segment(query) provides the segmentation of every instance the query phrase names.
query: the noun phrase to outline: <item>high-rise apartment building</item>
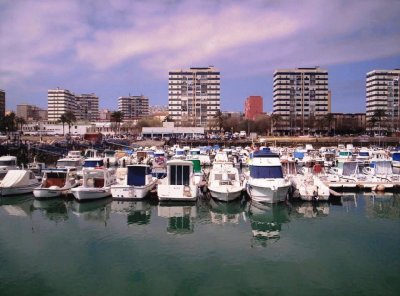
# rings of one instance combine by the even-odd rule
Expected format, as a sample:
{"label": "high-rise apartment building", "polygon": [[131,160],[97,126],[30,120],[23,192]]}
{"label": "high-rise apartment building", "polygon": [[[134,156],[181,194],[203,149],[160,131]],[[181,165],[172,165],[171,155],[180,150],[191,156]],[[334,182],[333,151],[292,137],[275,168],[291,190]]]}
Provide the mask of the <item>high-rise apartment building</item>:
{"label": "high-rise apartment building", "polygon": [[168,108],[169,114],[171,118],[177,126],[189,126],[206,127],[211,128],[215,120],[215,116],[220,109],[220,73],[214,66],[208,67],[193,67],[189,69],[176,70],[169,72],[169,85]]}
{"label": "high-rise apartment building", "polygon": [[93,94],[86,94],[76,95],[76,100],[79,106],[80,114],[80,118],[83,120],[91,122],[99,120],[99,99],[96,95],[92,93]]}
{"label": "high-rise apartment building", "polygon": [[149,115],[149,99],[142,95],[141,96],[137,96],[119,97],[118,102],[118,111],[122,112],[124,120],[131,120],[144,118]]}
{"label": "high-rise apartment building", "polygon": [[69,90],[56,88],[58,89],[52,89],[48,90],[48,121],[54,122],[59,121],[60,117],[68,111],[72,111],[78,119],[81,117],[81,114],[77,104],[75,95],[71,92]]}
{"label": "high-rise apartment building", "polygon": [[4,118],[5,114],[5,105],[6,95],[5,91],[0,89],[0,120]]}
{"label": "high-rise apartment building", "polygon": [[367,122],[370,122],[377,110],[382,110],[378,120],[384,120],[381,122],[376,122],[377,125],[385,126],[390,129],[400,129],[400,109],[399,111],[400,99],[399,85],[400,75],[400,69],[393,70],[374,70],[366,74],[366,114]]}
{"label": "high-rise apartment building", "polygon": [[42,120],[46,121],[47,119],[47,110],[45,110],[41,108],[34,105],[24,104],[21,104],[17,105],[17,111],[16,115],[21,118],[25,119],[27,121],[37,121]]}
{"label": "high-rise apartment building", "polygon": [[245,119],[253,120],[259,115],[263,114],[263,98],[260,96],[250,96],[246,99],[245,104],[245,109],[244,111],[245,115]]}
{"label": "high-rise apartment building", "polygon": [[330,96],[328,88],[328,72],[318,67],[312,68],[279,69],[274,72],[273,81],[273,114],[279,115],[281,120],[275,125],[275,129],[288,134],[295,134],[309,132],[317,129],[316,124],[318,119],[330,112]]}

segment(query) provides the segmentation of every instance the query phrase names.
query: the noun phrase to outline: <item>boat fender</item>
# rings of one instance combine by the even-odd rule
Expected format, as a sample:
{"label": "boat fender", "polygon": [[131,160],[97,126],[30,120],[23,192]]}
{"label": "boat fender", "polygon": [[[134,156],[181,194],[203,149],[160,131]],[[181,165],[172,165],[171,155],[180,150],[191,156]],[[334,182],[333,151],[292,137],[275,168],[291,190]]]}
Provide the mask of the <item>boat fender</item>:
{"label": "boat fender", "polygon": [[51,186],[50,185],[49,189],[54,190],[60,189],[60,187],[55,185]]}

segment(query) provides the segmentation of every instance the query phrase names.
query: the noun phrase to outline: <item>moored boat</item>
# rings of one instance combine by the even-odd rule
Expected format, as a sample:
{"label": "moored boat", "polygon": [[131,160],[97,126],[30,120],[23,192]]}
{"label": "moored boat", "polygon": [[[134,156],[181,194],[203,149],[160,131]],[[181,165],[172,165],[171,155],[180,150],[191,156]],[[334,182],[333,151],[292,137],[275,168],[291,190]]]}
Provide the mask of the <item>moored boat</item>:
{"label": "moored boat", "polygon": [[77,180],[77,172],[75,168],[68,168],[64,169],[52,169],[44,171],[42,181],[39,187],[36,188],[32,191],[36,199],[42,199],[58,197],[63,195],[65,196],[71,193],[71,189],[78,186],[79,184]]}
{"label": "moored boat", "polygon": [[4,196],[13,195],[18,195],[22,194],[31,193],[35,187],[40,185],[39,181],[32,171],[28,170],[9,170],[0,184],[0,195]]}

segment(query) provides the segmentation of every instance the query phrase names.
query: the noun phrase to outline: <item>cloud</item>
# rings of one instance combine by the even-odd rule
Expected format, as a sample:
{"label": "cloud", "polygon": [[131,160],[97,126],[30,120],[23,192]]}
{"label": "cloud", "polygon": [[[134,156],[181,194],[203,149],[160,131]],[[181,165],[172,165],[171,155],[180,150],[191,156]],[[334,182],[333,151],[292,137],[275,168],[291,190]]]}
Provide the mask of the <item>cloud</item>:
{"label": "cloud", "polygon": [[55,1],[51,0],[33,1],[4,1],[0,7],[0,83],[3,87],[16,85],[36,76],[56,76],[61,80],[72,75],[78,80],[94,77],[116,75],[115,71],[125,64],[131,65],[146,73],[150,79],[164,79],[170,69],[213,64],[220,68],[226,78],[271,73],[275,68],[320,65],[326,67],[331,65],[400,55],[400,25],[398,18],[400,7],[396,0],[377,1],[373,0],[355,1],[342,0],[274,1],[261,0],[251,1],[228,0],[212,1],[174,1],[170,0],[148,1],[113,0],[65,0]]}

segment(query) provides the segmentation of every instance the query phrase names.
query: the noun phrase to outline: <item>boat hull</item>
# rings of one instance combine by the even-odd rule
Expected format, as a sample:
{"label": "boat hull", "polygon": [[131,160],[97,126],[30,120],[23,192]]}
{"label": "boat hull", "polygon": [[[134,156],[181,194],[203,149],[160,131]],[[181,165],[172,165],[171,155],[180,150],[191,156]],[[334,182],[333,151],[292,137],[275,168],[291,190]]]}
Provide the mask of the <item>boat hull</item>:
{"label": "boat hull", "polygon": [[104,198],[111,196],[111,193],[110,188],[83,188],[79,187],[71,190],[71,191],[74,196],[78,201],[93,200]]}
{"label": "boat hull", "polygon": [[197,199],[198,193],[198,187],[195,185],[186,186],[182,185],[158,185],[157,190],[158,199],[161,201],[194,201]]}
{"label": "boat hull", "polygon": [[251,182],[247,182],[247,192],[252,200],[263,203],[276,203],[285,201],[287,199],[289,190],[291,185],[287,184],[278,186],[272,186],[252,184]]}
{"label": "boat hull", "polygon": [[29,185],[25,186],[13,187],[4,187],[0,188],[0,195],[4,196],[19,195],[30,193],[32,193],[34,189],[40,185],[40,182],[39,182]]}
{"label": "boat hull", "polygon": [[242,188],[237,188],[219,187],[209,187],[209,190],[212,197],[218,200],[228,202],[228,201],[232,201],[240,197],[240,196],[242,192]]}
{"label": "boat hull", "polygon": [[140,186],[120,185],[113,185],[111,188],[111,194],[114,200],[129,200],[142,199],[146,197],[149,193],[155,186],[156,185],[156,181],[153,182],[144,186]]}

